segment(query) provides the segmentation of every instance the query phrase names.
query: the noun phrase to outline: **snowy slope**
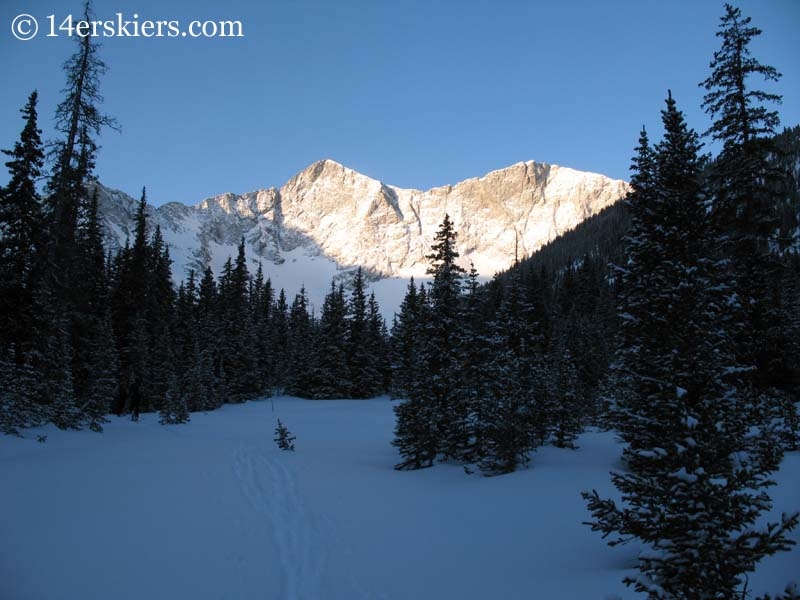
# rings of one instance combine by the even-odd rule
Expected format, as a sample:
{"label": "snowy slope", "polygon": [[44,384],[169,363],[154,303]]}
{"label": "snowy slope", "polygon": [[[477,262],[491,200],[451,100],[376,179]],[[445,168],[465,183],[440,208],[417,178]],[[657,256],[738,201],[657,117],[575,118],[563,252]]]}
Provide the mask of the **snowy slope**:
{"label": "snowy slope", "polygon": [[[625,183],[599,175],[531,161],[518,164],[455,184],[425,191],[398,188],[370,178],[328,159],[307,167],[279,189],[264,189],[240,195],[230,193],[208,198],[192,206],[173,202],[148,211],[151,226],[159,225],[170,249],[176,282],[184,279],[190,268],[200,271],[209,265],[217,275],[228,257],[236,255],[237,245],[244,236],[251,272],[260,263],[277,288],[284,287],[290,298],[298,291],[300,282],[305,283],[313,300],[320,302],[333,276],[343,276],[361,265],[375,278],[395,277],[406,281],[410,276],[423,277],[428,265],[426,257],[445,212],[450,214],[458,234],[458,247],[464,267],[472,262],[485,278],[512,265],[516,255],[522,258],[622,197],[628,188]],[[119,247],[132,239],[137,201],[122,192],[98,186],[100,210],[109,247]]]}
{"label": "snowy slope", "polygon": [[[620,583],[637,557],[633,545],[612,549],[580,522],[589,519],[579,492],[589,487],[610,495],[608,470],[616,466],[620,450],[610,433],[584,434],[578,451],[545,448],[535,455],[529,470],[497,478],[465,475],[460,467],[442,465],[418,472],[395,472],[392,467],[399,457],[390,445],[393,425],[392,402],[384,398],[366,401],[308,401],[279,398],[223,408],[211,414],[193,414],[189,425],[164,427],[149,413],[138,424],[114,417],[104,434],[59,431],[51,427],[26,432],[27,439],[0,437],[0,598],[20,600],[194,599],[344,600],[365,599],[522,599],[605,600],[636,597]],[[800,548],[765,561],[750,581],[752,592],[779,591],[790,578],[800,579]],[[776,511],[800,508],[800,454],[787,455],[774,492]],[[296,434],[296,453],[280,452],[272,441],[277,416]],[[46,444],[34,441],[38,434],[47,435]]]}

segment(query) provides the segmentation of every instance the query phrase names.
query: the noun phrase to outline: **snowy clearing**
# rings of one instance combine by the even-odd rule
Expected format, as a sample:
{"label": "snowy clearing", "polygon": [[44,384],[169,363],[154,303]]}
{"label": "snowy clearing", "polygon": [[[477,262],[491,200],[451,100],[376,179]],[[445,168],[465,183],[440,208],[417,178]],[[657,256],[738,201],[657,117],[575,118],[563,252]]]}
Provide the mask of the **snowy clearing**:
{"label": "snowy clearing", "polygon": [[[589,518],[579,491],[593,488],[610,496],[609,469],[616,467],[620,450],[612,434],[593,432],[580,437],[578,452],[545,447],[534,456],[529,469],[502,477],[466,476],[461,466],[443,465],[416,472],[393,471],[398,455],[390,445],[394,423],[391,401],[386,398],[364,401],[309,401],[283,397],[222,408],[210,414],[194,414],[188,426],[161,426],[156,414],[144,414],[138,424],[114,416],[103,434],[60,431],[50,426],[26,432],[26,439],[0,437],[0,597],[16,600],[184,598],[201,599],[428,599],[547,598],[604,600],[639,597],[620,582],[636,561],[636,546],[611,547],[581,522]],[[779,592],[792,578],[800,580],[800,548],[765,560],[750,581],[752,592]],[[800,453],[788,454],[772,491],[776,514],[800,508]],[[296,437],[296,452],[281,452],[272,440],[278,416]]]}

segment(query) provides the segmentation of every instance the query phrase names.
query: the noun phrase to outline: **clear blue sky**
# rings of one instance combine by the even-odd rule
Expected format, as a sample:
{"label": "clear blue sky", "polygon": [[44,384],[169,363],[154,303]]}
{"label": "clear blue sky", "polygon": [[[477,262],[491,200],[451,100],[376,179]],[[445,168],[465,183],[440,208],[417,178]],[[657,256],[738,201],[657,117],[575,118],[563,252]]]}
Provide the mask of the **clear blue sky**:
{"label": "clear blue sky", "polygon": [[[156,205],[172,200],[191,203],[228,190],[239,193],[282,184],[315,160],[328,157],[392,185],[423,188],[452,183],[524,160],[536,160],[625,178],[641,125],[646,124],[656,138],[663,100],[669,87],[694,128],[703,131],[709,123],[699,107],[703,91],[695,85],[707,76],[724,3],[706,0],[569,0],[553,1],[491,0],[94,0],[97,19],[115,19],[118,11],[128,20],[179,20],[184,28],[192,20],[241,20],[244,38],[106,38],[100,52],[110,69],[102,83],[103,111],[119,119],[123,133],[104,132],[96,171],[102,182],[137,196],[143,184]],[[46,137],[53,138],[52,115],[65,82],[60,67],[75,47],[67,37],[45,37],[50,13],[58,23],[70,13],[80,16],[81,0],[1,0],[0,21],[3,91],[0,95],[0,147],[11,148],[22,126],[18,111],[34,87],[40,91],[40,118]],[[760,0],[737,3],[764,32],[751,48],[756,57],[784,73],[777,90],[785,97],[780,111],[783,125],[800,124],[800,0]],[[12,37],[10,26],[15,15],[25,12],[39,19],[39,36],[25,43]]]}

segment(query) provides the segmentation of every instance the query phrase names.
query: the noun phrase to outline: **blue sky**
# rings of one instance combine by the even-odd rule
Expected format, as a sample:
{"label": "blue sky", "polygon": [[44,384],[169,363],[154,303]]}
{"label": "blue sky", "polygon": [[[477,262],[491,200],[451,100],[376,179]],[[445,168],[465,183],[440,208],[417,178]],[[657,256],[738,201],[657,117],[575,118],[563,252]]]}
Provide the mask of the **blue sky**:
{"label": "blue sky", "polygon": [[[95,0],[96,18],[154,20],[241,20],[243,38],[106,38],[100,54],[111,69],[102,82],[103,110],[121,122],[122,133],[107,131],[102,135],[96,173],[103,182],[137,196],[144,184],[153,203],[172,201],[195,203],[211,195],[280,185],[317,159],[330,158],[389,184],[423,189],[455,182],[524,160],[537,160],[627,179],[630,157],[643,123],[657,137],[661,110],[669,87],[693,127],[702,132],[710,123],[699,107],[703,92],[696,84],[708,75],[708,64],[719,44],[715,35],[724,3],[692,0],[565,0],[548,2],[507,0],[261,0]],[[52,115],[65,80],[59,67],[75,47],[66,36],[46,37],[49,14],[58,22],[81,11],[80,0],[3,0],[0,9],[0,54],[3,58],[3,92],[0,96],[0,147],[11,148],[22,126],[18,111],[34,87],[40,92],[40,121],[47,138],[53,138]],[[784,74],[777,91],[785,97],[780,109],[783,125],[800,124],[800,3],[796,0],[763,0],[738,3],[764,33],[751,47],[755,56]],[[19,12],[36,16],[41,27],[37,38],[23,43],[11,36],[10,23]]]}

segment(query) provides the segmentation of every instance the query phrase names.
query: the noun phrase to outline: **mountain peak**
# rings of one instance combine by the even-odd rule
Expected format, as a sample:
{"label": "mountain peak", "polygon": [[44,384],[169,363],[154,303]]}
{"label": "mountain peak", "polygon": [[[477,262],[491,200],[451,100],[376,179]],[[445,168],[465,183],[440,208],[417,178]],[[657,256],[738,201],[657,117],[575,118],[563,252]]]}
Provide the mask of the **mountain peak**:
{"label": "mountain peak", "polygon": [[[264,189],[240,195],[225,194],[204,200],[195,206],[183,206],[175,203],[151,210],[151,222],[160,224],[174,261],[173,268],[177,279],[183,279],[188,268],[200,270],[210,265],[216,273],[229,255],[233,255],[242,236],[246,238],[248,259],[278,266],[299,250],[308,256],[330,259],[337,270],[360,266],[379,276],[425,276],[428,252],[445,213],[449,214],[458,232],[457,247],[465,267],[472,261],[482,275],[489,276],[510,266],[517,256],[525,256],[626,195],[628,184],[599,175],[532,161],[522,162],[458,183],[426,190],[404,189],[382,183],[328,158],[314,162],[278,189]],[[129,196],[109,190],[101,191],[101,204],[110,244],[120,246],[132,235],[135,202]]]}

